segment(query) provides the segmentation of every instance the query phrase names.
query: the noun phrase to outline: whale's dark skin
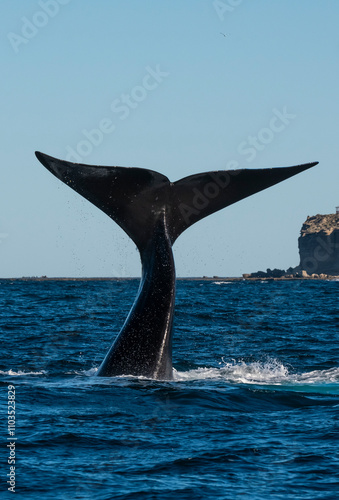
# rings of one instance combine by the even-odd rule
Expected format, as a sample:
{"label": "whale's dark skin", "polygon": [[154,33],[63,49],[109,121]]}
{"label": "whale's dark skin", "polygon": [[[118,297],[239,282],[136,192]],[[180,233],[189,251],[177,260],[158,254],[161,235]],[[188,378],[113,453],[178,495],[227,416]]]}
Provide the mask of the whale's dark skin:
{"label": "whale's dark skin", "polygon": [[187,177],[173,183],[160,173],[146,169],[98,166],[71,163],[36,152],[37,159],[53,174],[103,211],[123,228],[136,244],[140,253],[142,265],[142,276],[138,294],[130,312],[122,328],[98,370],[97,375],[107,376],[131,375],[159,379],[172,379],[172,336],[175,294],[175,269],[172,248],[175,241],[182,232],[196,222],[209,215],[244,198],[280,182],[317,164],[317,162],[296,166],[279,168],[205,172]]}

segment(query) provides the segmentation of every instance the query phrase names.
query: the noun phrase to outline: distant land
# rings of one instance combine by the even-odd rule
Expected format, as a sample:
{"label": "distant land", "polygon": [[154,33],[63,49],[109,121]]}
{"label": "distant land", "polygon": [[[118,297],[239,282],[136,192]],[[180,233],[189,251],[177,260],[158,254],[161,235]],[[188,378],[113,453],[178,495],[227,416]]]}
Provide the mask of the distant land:
{"label": "distant land", "polygon": [[[323,275],[315,277],[302,275],[283,275],[278,277],[274,276],[268,276],[264,272],[265,276],[253,276],[249,274],[245,274],[241,277],[225,277],[215,276],[211,277],[207,276],[199,277],[177,277],[177,281],[200,281],[223,282],[250,281],[260,281],[264,279],[268,281],[282,281],[308,279],[314,279],[339,280],[339,275]],[[0,284],[2,281],[7,282],[38,282],[61,281],[76,281],[80,282],[91,281],[106,281],[119,282],[136,280],[140,281],[140,277],[64,277],[52,277],[43,276],[39,277],[4,278],[0,278]]]}
{"label": "distant land", "polygon": [[[308,216],[301,228],[300,236],[298,242],[300,261],[299,265],[293,268],[291,267],[286,270],[276,269],[269,269],[252,273],[245,273],[240,277],[222,277],[218,276],[186,277],[178,277],[177,280],[201,281],[231,281],[252,280],[275,280],[314,279],[326,279],[335,280],[339,279],[339,208],[338,206],[336,214],[331,214]],[[140,277],[66,277],[28,276],[19,278],[0,278],[0,281],[115,281],[140,280]]]}
{"label": "distant land", "polygon": [[243,275],[245,279],[256,278],[269,278],[292,279],[304,278],[309,279],[334,279],[339,278],[339,207],[336,207],[336,213],[322,215],[308,216],[302,226],[298,242],[300,261],[299,265],[294,268],[291,267],[286,270],[274,269],[267,269],[266,272],[260,271],[253,273]]}

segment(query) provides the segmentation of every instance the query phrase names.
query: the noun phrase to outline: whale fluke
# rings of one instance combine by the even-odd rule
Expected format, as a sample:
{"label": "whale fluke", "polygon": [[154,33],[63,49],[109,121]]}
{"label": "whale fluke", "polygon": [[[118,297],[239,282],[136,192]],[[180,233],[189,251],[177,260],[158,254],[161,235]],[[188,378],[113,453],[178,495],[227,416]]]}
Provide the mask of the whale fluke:
{"label": "whale fluke", "polygon": [[289,167],[258,169],[248,169],[206,172],[186,177],[173,183],[165,176],[157,172],[141,168],[77,164],[57,159],[36,151],[37,158],[49,171],[104,212],[122,227],[140,249],[148,243],[152,236],[156,222],[164,211],[166,215],[166,224],[173,244],[179,235],[194,223],[219,210],[314,166],[318,162]]}
{"label": "whale fluke", "polygon": [[133,375],[164,379],[172,379],[172,329],[175,293],[175,270],[172,249],[173,244],[180,234],[193,224],[211,214],[232,204],[314,166],[317,162],[295,166],[264,169],[247,169],[205,172],[187,177],[172,183],[166,176],[154,171],[140,168],[111,166],[98,166],[72,163],[54,158],[36,151],[37,158],[49,171],[108,215],[130,236],[140,251],[142,266],[142,276],[138,295],[121,331],[112,346],[98,371],[100,376]]}

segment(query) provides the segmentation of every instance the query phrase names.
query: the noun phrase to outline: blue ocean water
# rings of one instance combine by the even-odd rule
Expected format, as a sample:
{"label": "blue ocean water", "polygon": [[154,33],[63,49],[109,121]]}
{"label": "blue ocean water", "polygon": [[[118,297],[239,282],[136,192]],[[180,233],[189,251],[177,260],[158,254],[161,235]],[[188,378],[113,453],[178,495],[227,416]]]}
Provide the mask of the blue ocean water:
{"label": "blue ocean water", "polygon": [[[0,326],[1,344],[0,373],[2,401],[6,407],[8,384],[15,387],[16,415],[15,499],[34,499],[151,500],[225,499],[339,499],[339,370],[338,347],[339,333],[338,282],[330,281],[248,282],[178,281],[174,339],[174,357],[175,377],[173,381],[157,381],[131,377],[101,378],[95,376],[96,370],[124,321],[138,288],[138,280],[117,281],[0,281]],[[2,419],[4,464],[0,494],[4,498],[13,498],[13,493],[7,491],[7,409]]]}

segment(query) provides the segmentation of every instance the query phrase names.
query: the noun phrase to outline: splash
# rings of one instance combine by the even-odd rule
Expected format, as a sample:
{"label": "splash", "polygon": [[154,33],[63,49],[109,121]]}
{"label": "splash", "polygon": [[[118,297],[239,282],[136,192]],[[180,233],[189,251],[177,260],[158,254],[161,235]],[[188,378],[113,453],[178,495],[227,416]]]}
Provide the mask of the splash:
{"label": "splash", "polygon": [[186,380],[222,379],[228,382],[237,383],[274,383],[286,378],[288,375],[288,369],[281,363],[276,360],[271,360],[264,363],[256,362],[250,363],[246,363],[242,361],[238,362],[234,361],[231,363],[223,362],[223,366],[220,368],[200,368],[186,372],[178,372],[174,369],[174,380]]}
{"label": "splash", "polygon": [[265,362],[258,362],[246,363],[243,361],[234,361],[230,363],[225,362],[220,368],[198,368],[185,372],[181,372],[174,370],[174,380],[179,382],[182,381],[207,380],[222,380],[228,383],[235,384],[250,384],[264,386],[270,386],[276,388],[280,387],[289,390],[310,390],[324,386],[330,386],[339,390],[339,368],[337,367],[325,370],[316,370],[299,374],[295,373],[290,373],[289,369],[276,359],[272,359]]}
{"label": "splash", "polygon": [[66,373],[68,374],[85,375],[85,376],[90,377],[95,376],[97,372],[99,367],[92,367],[91,369],[87,370],[83,370],[71,372]]}
{"label": "splash", "polygon": [[[173,368],[173,381],[162,381],[168,383],[173,383],[203,381],[220,381],[235,386],[242,385],[273,390],[284,390],[302,392],[315,392],[339,394],[339,367],[323,370],[317,370],[301,373],[290,372],[288,368],[276,359],[270,359],[265,362],[255,362],[247,363],[243,361],[222,362],[220,367],[201,367],[186,371],[178,371]],[[139,380],[153,382],[153,380],[142,376],[124,375],[117,377],[95,377],[99,367],[92,367],[91,369],[65,372],[61,375],[72,376],[68,381],[56,382],[49,381],[49,385],[58,384],[81,384],[90,378],[91,384],[124,384]],[[23,377],[32,375],[36,376],[49,374],[45,371],[31,372],[9,370],[5,371],[0,371],[0,375]]]}

